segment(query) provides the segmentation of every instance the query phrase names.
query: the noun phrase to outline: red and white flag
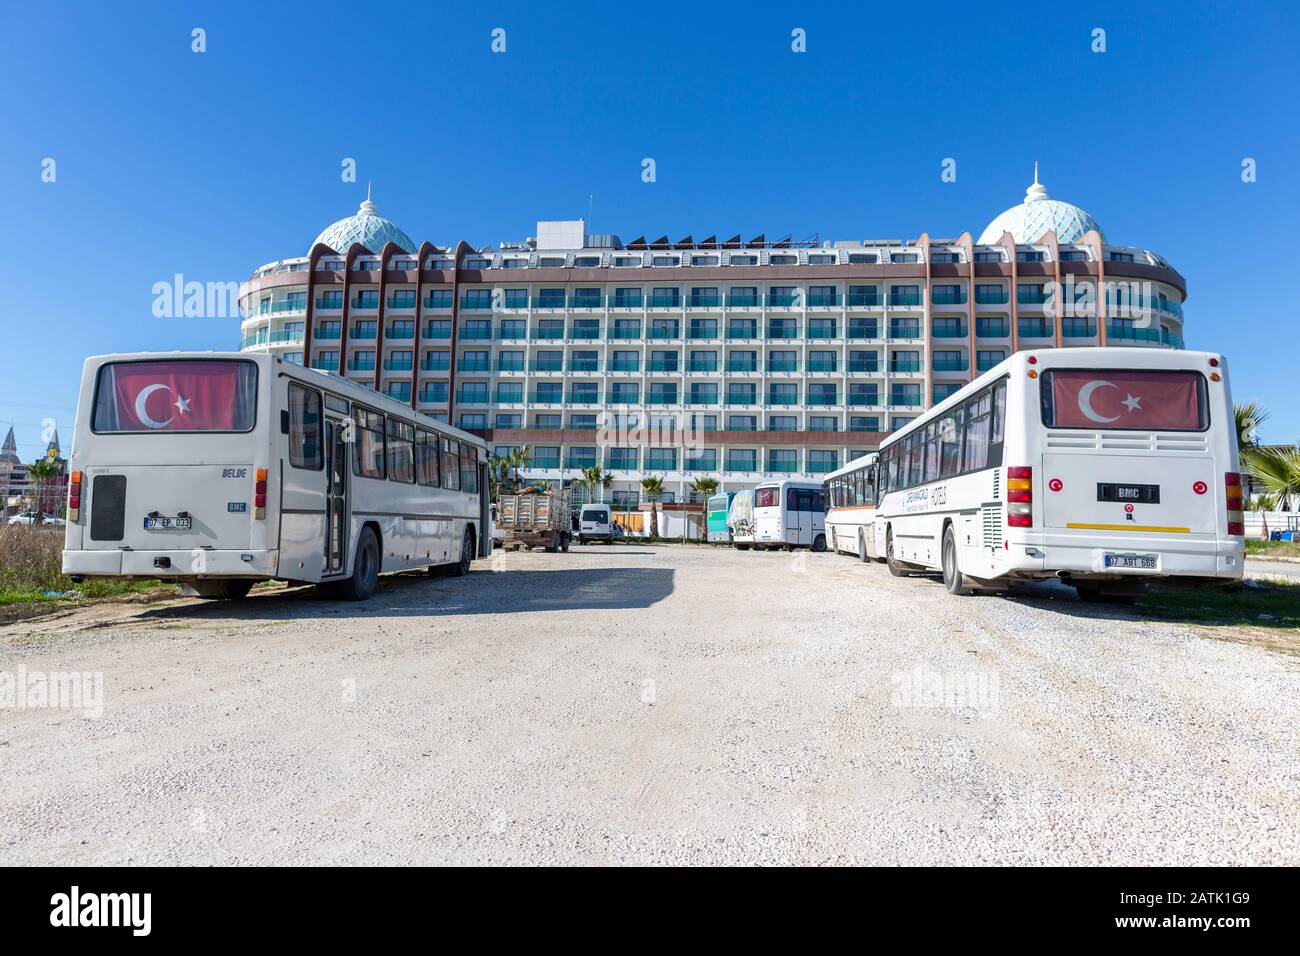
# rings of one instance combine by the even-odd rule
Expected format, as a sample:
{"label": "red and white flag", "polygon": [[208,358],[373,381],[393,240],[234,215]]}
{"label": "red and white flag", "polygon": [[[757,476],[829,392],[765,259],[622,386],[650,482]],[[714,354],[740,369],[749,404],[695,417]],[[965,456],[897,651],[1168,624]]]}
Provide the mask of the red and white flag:
{"label": "red and white flag", "polygon": [[1052,370],[1051,375],[1054,426],[1070,428],[1106,428],[1167,430],[1198,430],[1203,427],[1198,378],[1195,373],[1173,371],[1095,370]]}
{"label": "red and white flag", "polygon": [[124,430],[218,431],[235,429],[236,403],[239,363],[218,361],[160,361],[121,364],[114,367],[114,393],[119,429]]}

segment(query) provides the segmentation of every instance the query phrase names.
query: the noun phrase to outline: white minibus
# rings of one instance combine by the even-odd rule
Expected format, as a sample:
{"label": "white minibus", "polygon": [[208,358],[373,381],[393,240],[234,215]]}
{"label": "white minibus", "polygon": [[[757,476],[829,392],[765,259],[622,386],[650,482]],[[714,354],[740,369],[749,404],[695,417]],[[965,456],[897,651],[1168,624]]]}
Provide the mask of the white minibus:
{"label": "white minibus", "polygon": [[591,541],[602,541],[606,543],[612,543],[613,535],[610,506],[606,504],[584,504],[580,510],[578,537],[580,544],[585,544]]}
{"label": "white minibus", "polygon": [[877,454],[871,453],[855,459],[842,468],[829,474],[823,483],[822,495],[826,508],[825,527],[830,549],[836,552],[853,554],[863,561],[878,557],[875,546],[876,476]]}
{"label": "white minibus", "polygon": [[881,443],[878,470],[877,546],[894,574],[939,569],[950,592],[1053,577],[1074,586],[1083,600],[1134,599],[1152,578],[1194,584],[1239,582],[1244,566],[1242,487],[1225,359],[1215,353],[1111,347],[1023,351],[1008,358]]}
{"label": "white minibus", "polygon": [[727,508],[726,525],[733,547],[739,550],[748,550],[754,545],[754,492],[751,488],[736,492]]}
{"label": "white minibus", "polygon": [[181,583],[184,593],[207,597],[242,597],[258,579],[316,583],[324,593],[360,601],[373,594],[378,573],[421,568],[464,575],[472,558],[490,553],[486,448],[479,438],[440,423],[370,389],[261,353],[143,353],[92,357],[85,362],[71,457],[63,571],[73,577],[157,578]]}
{"label": "white minibus", "polygon": [[804,546],[818,552],[826,550],[825,526],[821,484],[816,482],[788,480],[759,483],[755,488],[753,505],[754,523],[753,546],[757,549],[781,549],[790,550]]}

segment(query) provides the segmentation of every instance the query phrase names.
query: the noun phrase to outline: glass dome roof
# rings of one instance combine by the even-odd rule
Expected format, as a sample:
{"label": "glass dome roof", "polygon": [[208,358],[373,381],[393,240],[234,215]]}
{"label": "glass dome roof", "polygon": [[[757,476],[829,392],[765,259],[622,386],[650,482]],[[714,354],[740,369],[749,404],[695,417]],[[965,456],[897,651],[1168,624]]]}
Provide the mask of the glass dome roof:
{"label": "glass dome roof", "polygon": [[380,252],[390,240],[407,253],[415,252],[416,246],[407,234],[390,221],[378,215],[376,204],[372,201],[368,187],[367,198],[361,204],[356,214],[336,222],[327,227],[317,236],[312,245],[324,244],[342,255],[354,243],[359,243],[373,252]]}
{"label": "glass dome roof", "polygon": [[1096,230],[1105,242],[1106,238],[1096,220],[1084,210],[1072,204],[1050,199],[1045,188],[1038,181],[1037,163],[1035,166],[1034,182],[1027,190],[1024,202],[1001,213],[987,226],[977,240],[977,244],[988,245],[996,244],[1004,233],[1010,233],[1016,243],[1033,243],[1049,231],[1055,230],[1059,243],[1079,242],[1087,231]]}

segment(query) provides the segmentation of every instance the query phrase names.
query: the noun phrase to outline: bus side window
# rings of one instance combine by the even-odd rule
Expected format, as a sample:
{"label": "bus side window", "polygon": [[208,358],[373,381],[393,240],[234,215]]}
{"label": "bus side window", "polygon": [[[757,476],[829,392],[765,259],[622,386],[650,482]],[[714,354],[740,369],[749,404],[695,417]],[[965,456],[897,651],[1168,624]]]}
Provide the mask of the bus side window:
{"label": "bus side window", "polygon": [[444,437],[441,458],[442,487],[449,490],[460,490],[459,457],[459,443],[452,439]]}
{"label": "bus side window", "polygon": [[355,475],[364,477],[381,479],[385,477],[385,447],[384,416],[357,406],[353,406],[354,436],[353,470]]}
{"label": "bus side window", "polygon": [[988,466],[991,395],[986,391],[967,402],[962,472],[982,470]]}
{"label": "bus side window", "polygon": [[938,431],[940,462],[940,477],[949,478],[961,472],[961,454],[963,409],[959,406],[943,416],[938,422]]}
{"label": "bus side window", "polygon": [[1006,393],[1007,384],[1004,380],[995,386],[992,402],[991,427],[992,435],[988,455],[987,467],[997,467],[1002,464],[1005,433]]}
{"label": "bus side window", "polygon": [[439,435],[421,430],[417,432],[415,451],[416,481],[421,485],[428,487],[438,487],[439,483]]}
{"label": "bus side window", "polygon": [[477,451],[476,446],[461,444],[459,460],[460,464],[461,490],[467,493],[477,494]]}
{"label": "bus side window", "polygon": [[321,440],[322,419],[320,393],[291,381],[288,386],[289,424],[289,460],[292,467],[300,469],[323,470],[323,448]]}
{"label": "bus side window", "polygon": [[413,454],[414,426],[390,417],[387,420],[387,467],[389,480],[397,482],[414,483],[414,465]]}

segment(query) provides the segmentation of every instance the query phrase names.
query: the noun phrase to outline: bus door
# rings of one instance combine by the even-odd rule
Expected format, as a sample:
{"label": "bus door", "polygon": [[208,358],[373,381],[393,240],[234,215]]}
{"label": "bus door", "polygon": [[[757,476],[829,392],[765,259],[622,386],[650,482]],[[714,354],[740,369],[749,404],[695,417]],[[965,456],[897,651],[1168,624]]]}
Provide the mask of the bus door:
{"label": "bus door", "polygon": [[326,451],[326,515],[325,552],[325,575],[341,574],[345,569],[349,521],[348,510],[348,443],[346,439],[347,425],[340,419],[329,419],[326,423],[325,443]]}
{"label": "bus door", "polygon": [[800,496],[804,493],[797,489],[787,488],[785,514],[783,524],[785,542],[792,545],[800,545],[807,533],[807,516],[801,507]]}

